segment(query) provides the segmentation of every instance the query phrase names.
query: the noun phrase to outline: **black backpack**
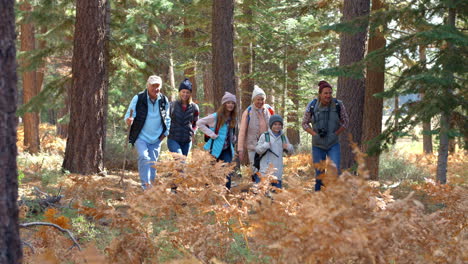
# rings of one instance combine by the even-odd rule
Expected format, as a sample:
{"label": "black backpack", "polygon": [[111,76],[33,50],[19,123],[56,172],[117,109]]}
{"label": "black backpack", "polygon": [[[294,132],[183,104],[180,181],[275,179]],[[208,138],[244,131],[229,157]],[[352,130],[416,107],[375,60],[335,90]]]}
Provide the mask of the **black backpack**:
{"label": "black backpack", "polygon": [[[317,103],[318,99],[316,98],[309,103],[309,111],[310,115],[315,117],[315,106]],[[333,98],[332,100],[335,104],[337,113],[340,120],[341,120],[341,106],[339,102],[336,98]]]}

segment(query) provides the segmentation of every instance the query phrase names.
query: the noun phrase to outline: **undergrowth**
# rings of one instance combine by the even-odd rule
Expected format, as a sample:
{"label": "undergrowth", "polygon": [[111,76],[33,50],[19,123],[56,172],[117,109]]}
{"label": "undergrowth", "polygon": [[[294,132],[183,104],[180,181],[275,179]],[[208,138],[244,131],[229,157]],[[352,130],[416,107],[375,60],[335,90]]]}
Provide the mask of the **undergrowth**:
{"label": "undergrowth", "polygon": [[[153,187],[143,192],[139,186],[137,174],[128,173],[123,186],[118,185],[119,176],[110,175],[105,177],[64,174],[57,178],[56,189],[61,188],[65,198],[57,209],[49,209],[35,217],[58,224],[72,230],[84,250],[70,249],[72,243],[68,237],[49,227],[22,230],[22,238],[32,244],[36,250],[35,254],[25,247],[25,263],[151,263],[409,263],[464,263],[468,257],[466,248],[468,244],[467,222],[468,196],[464,169],[466,165],[464,153],[450,158],[449,180],[456,183],[442,186],[433,183],[433,157],[388,154],[381,164],[381,186],[377,187],[367,180],[362,154],[358,153],[358,177],[347,173],[336,178],[334,167],[327,162],[321,164],[328,172],[324,179],[325,189],[317,193],[313,191],[313,170],[309,154],[301,154],[285,158],[284,190],[270,189],[267,175],[258,186],[251,185],[249,168],[241,168],[242,178],[237,179],[238,186],[229,191],[224,188],[225,177],[234,167],[216,162],[208,153],[194,148],[190,159],[174,154],[164,153],[157,165],[158,177]],[[30,221],[34,216],[23,214],[22,222]],[[24,166],[25,177],[33,177]],[[173,185],[177,185],[177,193],[170,192]],[[33,184],[25,178],[22,185]],[[49,166],[44,162],[40,171]]]}

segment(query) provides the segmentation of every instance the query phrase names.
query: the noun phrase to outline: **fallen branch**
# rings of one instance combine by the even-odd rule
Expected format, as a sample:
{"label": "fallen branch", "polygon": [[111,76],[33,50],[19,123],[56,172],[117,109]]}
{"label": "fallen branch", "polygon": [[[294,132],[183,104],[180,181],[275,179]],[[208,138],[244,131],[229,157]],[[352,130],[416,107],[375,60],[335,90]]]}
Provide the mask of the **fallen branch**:
{"label": "fallen branch", "polygon": [[31,222],[27,223],[23,223],[19,225],[21,228],[25,228],[33,226],[49,226],[54,227],[64,233],[67,233],[73,242],[74,244],[68,249],[70,250],[74,247],[76,246],[81,252],[81,248],[77,241],[74,237],[72,232],[70,230],[66,229],[63,228],[55,224],[47,222]]}
{"label": "fallen branch", "polygon": [[25,241],[22,241],[22,243],[23,245],[28,247],[32,250],[33,254],[35,254],[35,250],[33,246],[29,243]]}

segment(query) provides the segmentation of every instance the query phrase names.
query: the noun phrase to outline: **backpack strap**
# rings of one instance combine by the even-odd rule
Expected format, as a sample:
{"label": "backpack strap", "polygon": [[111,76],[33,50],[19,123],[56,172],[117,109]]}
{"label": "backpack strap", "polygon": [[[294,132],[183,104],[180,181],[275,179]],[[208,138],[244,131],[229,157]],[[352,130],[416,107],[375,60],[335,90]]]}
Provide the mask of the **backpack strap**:
{"label": "backpack strap", "polygon": [[[219,130],[219,128],[217,126],[217,115],[216,113],[214,114],[215,118],[215,125],[214,123],[215,128],[214,130],[215,134],[218,134]],[[212,150],[214,141],[215,140],[211,139],[210,152],[211,154]]]}
{"label": "backpack strap", "polygon": [[[275,114],[274,110],[270,105],[266,104],[264,105],[266,106],[268,113],[269,111],[270,115],[274,115]],[[250,119],[250,118],[252,107],[250,104],[247,109],[248,113],[247,120],[249,125]]]}
{"label": "backpack strap", "polygon": [[161,94],[162,97],[161,98],[159,101],[159,111],[160,109],[161,116],[165,118],[166,114],[167,114],[166,111],[166,107],[168,99],[167,98],[164,94]]}
{"label": "backpack strap", "polygon": [[284,132],[281,136],[282,143],[285,144],[287,143],[286,138],[284,134]]}
{"label": "backpack strap", "polygon": [[265,135],[265,140],[266,142],[270,142],[270,136],[268,131],[264,133]]}
{"label": "backpack strap", "polygon": [[314,115],[315,115],[315,107],[317,103],[318,99],[317,101],[317,98],[313,99],[309,104],[309,106],[308,110],[311,116]]}

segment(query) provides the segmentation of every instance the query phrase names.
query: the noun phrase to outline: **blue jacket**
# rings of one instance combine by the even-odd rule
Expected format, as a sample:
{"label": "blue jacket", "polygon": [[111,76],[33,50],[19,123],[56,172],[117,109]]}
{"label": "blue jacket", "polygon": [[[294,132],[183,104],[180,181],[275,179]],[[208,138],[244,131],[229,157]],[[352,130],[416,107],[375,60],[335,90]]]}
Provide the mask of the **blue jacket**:
{"label": "blue jacket", "polygon": [[[218,137],[214,140],[210,138],[206,143],[204,146],[204,150],[210,151],[212,143],[213,143],[213,147],[212,148],[211,153],[215,158],[219,158],[221,153],[223,149],[224,143],[228,134],[228,130],[229,128],[227,124],[223,124],[220,128],[218,132]],[[215,113],[211,115],[201,119],[197,122],[197,126],[203,131],[202,125],[207,125],[203,122],[205,121],[205,123],[208,119],[212,119],[214,116],[214,120],[218,119],[217,118],[217,113]],[[216,125],[216,120],[213,125],[212,121],[208,124],[210,128],[209,129],[214,133]],[[230,148],[232,152],[232,157],[234,157],[234,149],[232,141],[230,143]]]}

